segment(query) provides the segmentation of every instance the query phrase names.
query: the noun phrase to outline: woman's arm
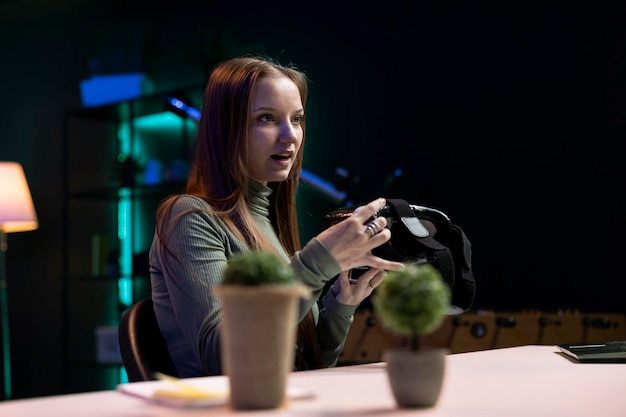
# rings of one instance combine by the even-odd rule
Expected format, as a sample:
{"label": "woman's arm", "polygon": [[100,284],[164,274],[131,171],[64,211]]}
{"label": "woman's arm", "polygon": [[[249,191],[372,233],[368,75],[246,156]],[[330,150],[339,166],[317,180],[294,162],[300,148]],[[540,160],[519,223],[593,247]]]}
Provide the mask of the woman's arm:
{"label": "woman's arm", "polygon": [[[208,207],[202,200],[186,196],[178,199],[173,208],[168,226],[161,232],[165,243],[171,254],[157,244],[151,252],[152,268],[160,271],[163,278],[161,285],[154,280],[159,276],[153,272],[153,298],[162,297],[170,302],[171,310],[166,317],[160,316],[159,324],[164,334],[176,361],[176,352],[184,353],[191,351],[204,374],[212,375],[221,373],[219,357],[220,340],[219,335],[219,325],[222,316],[220,300],[213,289],[222,283],[222,275],[230,255],[246,249],[241,242],[231,236],[221,221],[206,211]],[[189,358],[180,357],[179,361],[189,362]],[[178,218],[182,213],[188,213]]]}

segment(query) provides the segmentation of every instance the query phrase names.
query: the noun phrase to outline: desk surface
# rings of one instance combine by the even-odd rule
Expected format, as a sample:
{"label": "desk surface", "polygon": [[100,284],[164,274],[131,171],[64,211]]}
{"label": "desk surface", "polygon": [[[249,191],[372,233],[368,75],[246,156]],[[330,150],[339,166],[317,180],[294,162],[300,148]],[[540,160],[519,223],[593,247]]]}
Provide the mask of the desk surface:
{"label": "desk surface", "polygon": [[434,408],[419,410],[402,410],[397,408],[388,386],[384,363],[371,364],[292,373],[289,380],[290,386],[303,387],[315,393],[315,398],[292,400],[282,409],[254,412],[238,413],[225,406],[192,410],[182,410],[161,406],[114,391],[107,391],[8,401],[0,404],[0,417],[81,417],[90,416],[113,417],[263,415],[290,416],[315,416],[320,415],[343,417],[363,415],[368,417],[398,415],[483,417],[548,416],[587,417],[622,417],[626,415],[626,364],[578,364],[561,355],[554,346],[523,346],[449,355],[447,359],[446,377],[440,400]]}

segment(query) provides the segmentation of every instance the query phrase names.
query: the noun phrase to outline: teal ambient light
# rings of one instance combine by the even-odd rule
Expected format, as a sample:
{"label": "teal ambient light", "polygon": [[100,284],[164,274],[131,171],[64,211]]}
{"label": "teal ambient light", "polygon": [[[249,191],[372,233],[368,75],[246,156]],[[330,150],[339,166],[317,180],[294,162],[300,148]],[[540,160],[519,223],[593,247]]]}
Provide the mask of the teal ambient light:
{"label": "teal ambient light", "polygon": [[[144,251],[151,241],[154,231],[148,228],[151,223],[137,217],[142,215],[142,202],[137,197],[143,187],[160,185],[159,181],[168,181],[162,174],[146,168],[154,166],[154,162],[158,161],[157,166],[164,166],[185,159],[188,146],[186,139],[181,147],[180,138],[188,139],[198,127],[195,121],[181,118],[170,112],[164,112],[138,117],[120,124],[118,130],[119,150],[118,163],[130,165],[133,178],[118,189],[118,228],[117,232],[120,250],[119,257],[120,274],[118,284],[119,302],[126,307],[130,307],[134,302],[133,267],[133,259],[135,255]],[[172,161],[157,159],[165,157],[172,158]],[[146,179],[148,173],[152,176]]]}

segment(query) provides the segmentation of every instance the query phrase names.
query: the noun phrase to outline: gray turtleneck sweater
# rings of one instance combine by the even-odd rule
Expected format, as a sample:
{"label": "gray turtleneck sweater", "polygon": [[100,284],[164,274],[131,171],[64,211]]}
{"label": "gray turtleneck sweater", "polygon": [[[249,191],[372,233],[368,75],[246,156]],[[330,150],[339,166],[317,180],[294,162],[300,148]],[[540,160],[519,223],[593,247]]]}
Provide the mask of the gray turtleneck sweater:
{"label": "gray turtleneck sweater", "polygon": [[[155,234],[150,253],[150,265],[152,297],[158,322],[180,377],[190,377],[221,374],[220,353],[221,303],[214,290],[222,281],[223,272],[231,255],[238,252],[249,250],[243,242],[231,232],[204,201],[194,196],[183,195],[174,204],[170,220],[183,213],[192,212],[171,223],[172,227],[165,237],[166,245],[182,262],[175,261],[168,253],[165,267],[163,258],[164,253]],[[318,337],[323,354],[324,365],[330,367],[335,365],[344,345],[356,307],[338,303],[330,291],[317,303],[326,282],[341,272],[339,266],[324,246],[314,238],[289,260],[299,280],[311,290],[312,298],[302,300],[299,313],[302,319],[311,307],[316,320]],[[271,189],[253,181],[250,186],[248,201],[251,213],[261,230],[271,241],[279,253],[288,259],[269,220],[269,197]]]}

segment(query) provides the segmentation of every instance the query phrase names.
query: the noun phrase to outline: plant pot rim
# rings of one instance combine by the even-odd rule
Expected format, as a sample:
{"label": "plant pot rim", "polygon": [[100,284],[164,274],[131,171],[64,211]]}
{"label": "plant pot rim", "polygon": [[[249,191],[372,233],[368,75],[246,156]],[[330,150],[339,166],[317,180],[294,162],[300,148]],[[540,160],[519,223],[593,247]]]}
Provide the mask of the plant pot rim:
{"label": "plant pot rim", "polygon": [[385,349],[385,354],[404,355],[410,355],[424,353],[437,353],[441,352],[446,354],[451,351],[446,347],[428,346],[424,346],[426,347],[421,347],[417,350],[412,350],[408,348],[404,347],[394,347]]}
{"label": "plant pot rim", "polygon": [[281,294],[299,296],[305,298],[311,298],[311,291],[307,286],[299,282],[293,283],[265,283],[253,285],[241,284],[233,284],[225,283],[215,288],[218,295],[233,294],[237,293],[243,295],[257,296],[260,294],[264,295],[273,294],[277,295]]}

